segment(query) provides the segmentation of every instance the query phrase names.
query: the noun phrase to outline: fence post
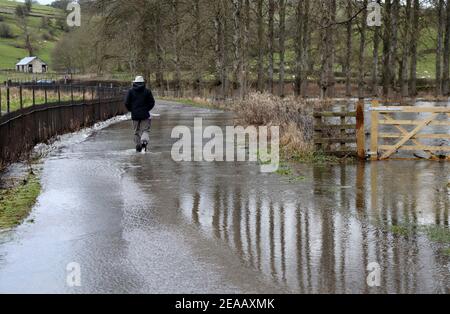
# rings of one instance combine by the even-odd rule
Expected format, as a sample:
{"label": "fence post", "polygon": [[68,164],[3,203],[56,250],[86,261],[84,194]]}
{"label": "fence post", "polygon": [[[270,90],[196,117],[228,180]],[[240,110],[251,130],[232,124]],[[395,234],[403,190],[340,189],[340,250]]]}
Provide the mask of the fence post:
{"label": "fence post", "polygon": [[[375,110],[372,110],[371,113],[371,160],[374,161],[378,160],[378,140],[379,118],[379,112]],[[379,103],[378,100],[373,100],[372,103],[371,108],[375,108],[379,107]]]}
{"label": "fence post", "polygon": [[44,85],[44,90],[45,100],[45,104],[47,104],[48,100],[47,90],[47,86]]}
{"label": "fence post", "polygon": [[19,95],[20,105],[20,109],[23,109],[23,89],[22,84],[20,84],[19,89]]}
{"label": "fence post", "polygon": [[[343,114],[340,119],[340,122],[343,127],[346,123],[346,118]],[[342,129],[340,131],[340,136],[341,138],[345,138],[347,133],[346,134],[346,130]],[[347,146],[345,142],[341,142],[340,145],[341,150],[344,151],[346,150],[346,146]],[[348,106],[342,105],[341,108],[342,113],[344,113],[348,112],[347,107]]]}
{"label": "fence post", "polygon": [[0,118],[2,115],[2,87],[0,84]]}
{"label": "fence post", "polygon": [[10,93],[9,84],[6,85],[7,101],[7,113],[10,113]]}
{"label": "fence post", "polygon": [[60,89],[60,85],[59,83],[57,87],[58,99],[58,103],[60,106],[61,102],[61,94]]}
{"label": "fence post", "polygon": [[35,86],[33,83],[32,88],[32,106],[35,106],[36,105],[35,96]]}
{"label": "fence post", "polygon": [[366,159],[365,142],[365,127],[364,106],[364,100],[360,100],[357,104],[356,117],[356,124],[357,146],[357,150],[358,158],[362,160]]}
{"label": "fence post", "polygon": [[73,85],[71,82],[70,86],[71,96],[71,102],[73,105],[74,101],[73,86]]}
{"label": "fence post", "polygon": [[[319,137],[319,136],[322,137],[322,116],[319,116],[318,112],[314,111],[315,123],[315,140],[320,138]],[[323,151],[323,146],[321,142],[315,142],[316,151],[318,152]],[[319,130],[320,128],[320,132]]]}

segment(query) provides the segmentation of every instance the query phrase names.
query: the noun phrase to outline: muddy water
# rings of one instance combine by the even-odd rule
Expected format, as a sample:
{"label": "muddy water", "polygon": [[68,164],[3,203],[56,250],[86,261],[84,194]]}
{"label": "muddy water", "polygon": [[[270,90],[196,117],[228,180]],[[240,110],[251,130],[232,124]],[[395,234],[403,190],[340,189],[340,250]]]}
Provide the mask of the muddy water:
{"label": "muddy water", "polygon": [[[293,179],[272,174],[261,174],[258,165],[247,163],[175,163],[170,157],[172,128],[177,125],[193,126],[194,117],[203,117],[205,125],[232,125],[230,114],[161,103],[158,108],[162,116],[153,123],[151,153],[136,155],[132,149],[131,122],[121,122],[95,134],[82,143],[69,144],[52,154],[43,164],[43,193],[33,213],[34,223],[21,226],[17,231],[0,234],[0,292],[110,292],[123,293],[136,292],[286,293],[450,293],[450,258],[443,253],[445,245],[432,242],[425,233],[418,231],[406,236],[395,231],[394,226],[436,225],[449,230],[450,190],[446,187],[450,179],[449,163],[397,161],[329,166],[298,166],[301,177]],[[71,288],[66,285],[66,265],[72,262],[80,263],[82,273],[82,287]],[[369,287],[367,266],[372,263],[380,264],[380,287]]]}

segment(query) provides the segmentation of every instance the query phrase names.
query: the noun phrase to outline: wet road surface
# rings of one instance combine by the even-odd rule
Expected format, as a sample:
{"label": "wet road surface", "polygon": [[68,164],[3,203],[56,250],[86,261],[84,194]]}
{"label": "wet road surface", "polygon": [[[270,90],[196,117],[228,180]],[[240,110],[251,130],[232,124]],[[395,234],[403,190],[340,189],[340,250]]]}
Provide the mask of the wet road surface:
{"label": "wet road surface", "polygon": [[[177,163],[171,160],[171,130],[178,125],[193,126],[194,117],[202,117],[205,125],[232,125],[231,114],[159,103],[158,110],[163,116],[152,124],[151,153],[137,155],[132,149],[131,121],[121,122],[99,131],[80,143],[68,143],[44,159],[42,173],[43,192],[31,216],[33,223],[26,223],[15,230],[0,234],[0,292],[55,293],[450,293],[450,258],[442,252],[445,246],[431,241],[426,234],[421,233],[405,236],[391,232],[391,226],[432,224],[449,229],[450,192],[447,187],[450,178],[449,163],[391,161],[378,163],[325,166],[298,166],[303,178],[292,181],[274,174],[261,174],[258,165],[249,163]],[[69,287],[66,282],[68,264],[76,262],[81,266],[81,287]],[[372,288],[367,285],[369,263],[378,263],[381,268],[381,286]]]}

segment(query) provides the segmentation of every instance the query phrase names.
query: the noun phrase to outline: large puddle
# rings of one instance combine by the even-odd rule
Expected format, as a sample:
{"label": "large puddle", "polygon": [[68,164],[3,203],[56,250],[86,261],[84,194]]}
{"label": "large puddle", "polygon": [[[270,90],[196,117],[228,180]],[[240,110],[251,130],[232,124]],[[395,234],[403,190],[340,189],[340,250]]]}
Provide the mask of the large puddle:
{"label": "large puddle", "polygon": [[[259,165],[247,163],[175,163],[170,154],[173,141],[170,137],[173,127],[179,125],[193,127],[195,117],[202,117],[205,125],[232,125],[232,117],[227,113],[170,105],[159,105],[160,119],[154,121],[151,136],[152,153],[136,155],[132,150],[131,122],[121,122],[99,132],[83,143],[64,148],[52,154],[43,166],[44,193],[35,212],[35,224],[22,226],[17,233],[2,239],[0,247],[0,291],[15,291],[35,287],[29,280],[45,291],[67,292],[62,275],[66,261],[79,261],[88,274],[83,292],[278,292],[325,293],[450,293],[450,257],[444,252],[450,245],[435,241],[429,231],[449,231],[450,205],[450,164],[422,161],[393,161],[320,166],[299,165],[300,176],[294,180],[275,174],[261,174]],[[375,269],[380,278],[378,286],[368,285],[367,280],[374,271],[369,266],[378,265]],[[68,240],[57,244],[51,242],[61,238]],[[32,266],[38,264],[38,271],[34,274]]]}
{"label": "large puddle", "polygon": [[[204,234],[222,241],[250,267],[255,268],[271,280],[289,287],[292,291],[308,293],[321,292],[387,292],[391,293],[426,292],[448,292],[450,282],[449,257],[442,253],[445,246],[433,243],[422,227],[432,225],[448,231],[449,225],[450,191],[447,185],[450,180],[450,164],[422,161],[394,161],[326,166],[312,166],[304,165],[300,167],[301,179],[292,180],[276,175],[259,174],[257,165],[240,164],[190,163],[174,164],[166,153],[164,158],[156,163],[150,161],[135,175],[138,182],[150,182],[156,178],[172,178],[149,187],[148,194],[162,193],[161,206],[170,197],[188,222],[197,226]],[[173,122],[193,127],[193,118],[171,113],[155,125],[154,138],[167,138]],[[373,289],[367,285],[368,267],[372,263],[379,263],[381,270],[381,286]],[[206,116],[205,126],[212,124],[225,125],[224,114],[210,114]]]}

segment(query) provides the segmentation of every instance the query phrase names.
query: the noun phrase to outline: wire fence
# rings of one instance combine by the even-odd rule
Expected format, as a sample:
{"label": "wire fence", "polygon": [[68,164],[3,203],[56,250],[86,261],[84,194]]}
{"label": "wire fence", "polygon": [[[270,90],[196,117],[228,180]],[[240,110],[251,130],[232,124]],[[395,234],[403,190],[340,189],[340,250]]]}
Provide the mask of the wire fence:
{"label": "wire fence", "polygon": [[92,86],[65,84],[12,84],[10,85],[0,85],[0,116],[22,109],[34,106],[71,101],[72,103],[90,101],[116,97],[123,94],[123,89],[118,87],[98,85]]}
{"label": "wire fence", "polygon": [[18,86],[1,86],[1,102],[2,114],[0,118],[0,167],[27,157],[36,144],[45,142],[56,136],[91,126],[97,122],[104,121],[115,116],[127,113],[124,104],[124,89],[96,86],[52,85],[45,86],[41,85],[20,85]]}

